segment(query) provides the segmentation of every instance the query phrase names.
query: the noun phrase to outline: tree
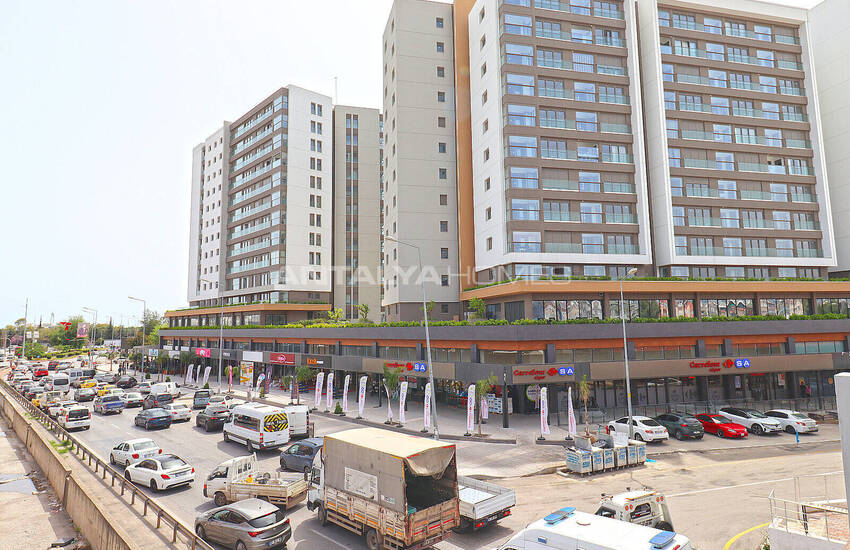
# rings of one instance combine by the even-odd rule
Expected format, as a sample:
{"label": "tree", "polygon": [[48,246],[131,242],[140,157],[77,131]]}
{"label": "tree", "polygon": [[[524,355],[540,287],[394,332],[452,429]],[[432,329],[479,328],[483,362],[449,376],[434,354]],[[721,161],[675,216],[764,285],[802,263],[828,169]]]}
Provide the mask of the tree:
{"label": "tree", "polygon": [[369,308],[368,304],[361,303],[356,305],[356,308],[359,314],[360,320],[362,322],[370,322],[368,316],[370,308]]}
{"label": "tree", "polygon": [[[491,374],[488,378],[479,380],[475,384],[475,399],[480,402],[483,396],[484,398],[492,387],[498,384],[498,380],[495,375]],[[479,436],[482,435],[482,412],[479,407],[477,407],[478,413],[478,432]]]}
{"label": "tree", "polygon": [[28,358],[38,357],[42,357],[46,352],[45,348],[40,344],[36,342],[27,341],[25,348],[25,356]]}
{"label": "tree", "polygon": [[181,364],[185,366],[189,364],[193,359],[193,357],[194,357],[192,353],[188,351],[181,351],[179,355],[179,360]]}
{"label": "tree", "polygon": [[426,304],[425,309],[429,317],[430,317],[434,308],[435,304],[434,300],[431,300]]}
{"label": "tree", "polygon": [[156,357],[156,361],[160,368],[160,373],[165,368],[169,360],[169,357],[167,353],[163,352]]}
{"label": "tree", "polygon": [[[297,366],[295,373],[296,383],[299,384],[303,382],[307,382],[309,380],[313,377],[313,371],[310,367],[304,366]],[[296,388],[296,394],[297,402],[300,406],[300,393]]]}
{"label": "tree", "polygon": [[579,397],[582,401],[584,405],[585,421],[585,434],[588,438],[590,436],[589,427],[588,404],[591,392],[591,387],[590,383],[587,379],[586,373],[578,383],[577,386]]}
{"label": "tree", "polygon": [[383,370],[384,385],[386,386],[389,394],[387,406],[390,413],[392,407],[391,398],[399,384],[399,379],[401,368],[390,368],[384,365]]}
{"label": "tree", "polygon": [[476,297],[469,300],[469,306],[474,314],[474,318],[482,319],[486,319],[486,306],[484,300],[480,298]]}
{"label": "tree", "polygon": [[153,346],[157,346],[159,343],[159,337],[158,333],[160,329],[165,328],[169,328],[167,324],[158,324],[153,327],[146,335],[146,341],[147,345]]}
{"label": "tree", "polygon": [[339,322],[343,319],[344,315],[344,311],[340,308],[336,308],[329,311],[328,314],[328,320],[335,322]]}
{"label": "tree", "polygon": [[138,352],[134,352],[129,355],[130,361],[135,365],[136,371],[142,365],[143,357],[142,353]]}

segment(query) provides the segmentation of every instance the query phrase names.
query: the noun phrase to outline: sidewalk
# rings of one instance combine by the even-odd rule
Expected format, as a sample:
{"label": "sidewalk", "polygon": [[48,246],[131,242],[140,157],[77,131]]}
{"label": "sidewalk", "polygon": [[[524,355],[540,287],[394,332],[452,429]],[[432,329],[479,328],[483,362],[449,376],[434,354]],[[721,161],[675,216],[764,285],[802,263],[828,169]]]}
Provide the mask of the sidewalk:
{"label": "sidewalk", "polygon": [[[17,437],[4,418],[0,418],[0,478],[0,507],[4,512],[0,517],[0,548],[31,548],[37,550],[49,548],[51,544],[62,539],[78,537],[74,525],[38,467],[29,455],[23,443]],[[75,542],[63,548],[76,548]]]}

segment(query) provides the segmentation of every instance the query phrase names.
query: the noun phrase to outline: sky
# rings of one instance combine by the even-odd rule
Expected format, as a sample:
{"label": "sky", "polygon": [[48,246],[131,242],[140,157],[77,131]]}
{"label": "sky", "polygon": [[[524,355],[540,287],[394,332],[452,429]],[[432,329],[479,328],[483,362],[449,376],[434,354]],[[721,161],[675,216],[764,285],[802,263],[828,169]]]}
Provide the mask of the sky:
{"label": "sky", "polygon": [[[87,307],[98,311],[98,321],[128,322],[141,315],[142,305],[127,298],[132,295],[147,300],[147,308],[160,311],[186,305],[191,149],[226,120],[232,120],[275,90],[290,83],[333,96],[335,76],[338,80],[337,103],[381,108],[381,37],[392,0],[185,0],[132,2],[128,0],[1,0],[0,5],[0,117],[6,129],[0,136],[0,161],[5,169],[0,177],[0,327],[23,317],[25,300],[29,298],[29,321],[63,320]],[[817,0],[787,0],[775,3],[809,7]]]}

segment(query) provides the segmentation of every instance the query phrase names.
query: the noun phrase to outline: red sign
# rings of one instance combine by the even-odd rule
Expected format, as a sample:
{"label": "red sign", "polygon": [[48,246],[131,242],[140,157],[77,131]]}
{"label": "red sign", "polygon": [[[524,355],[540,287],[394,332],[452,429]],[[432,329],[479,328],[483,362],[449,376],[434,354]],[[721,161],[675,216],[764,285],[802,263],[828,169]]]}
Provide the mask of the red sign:
{"label": "red sign", "polygon": [[195,351],[196,355],[199,357],[209,358],[211,356],[211,352],[210,348],[196,348]]}
{"label": "red sign", "polygon": [[721,370],[721,363],[719,362],[707,361],[703,362],[691,361],[689,364],[690,368],[696,369],[699,368],[707,368],[711,372],[717,372]]}
{"label": "red sign", "polygon": [[270,353],[270,357],[269,362],[274,364],[291,365],[295,365],[295,355],[286,353]]}
{"label": "red sign", "polygon": [[[529,376],[536,380],[541,380],[545,378],[546,371],[539,369],[531,369],[525,370],[515,369],[513,372],[514,377]],[[556,374],[558,370],[550,369],[555,371]]]}

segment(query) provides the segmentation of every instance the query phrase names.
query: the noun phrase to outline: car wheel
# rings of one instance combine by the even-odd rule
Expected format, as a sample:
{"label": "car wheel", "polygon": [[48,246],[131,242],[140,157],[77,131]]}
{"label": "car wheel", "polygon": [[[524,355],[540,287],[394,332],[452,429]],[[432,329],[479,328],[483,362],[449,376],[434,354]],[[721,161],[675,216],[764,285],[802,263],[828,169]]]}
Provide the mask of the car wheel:
{"label": "car wheel", "polygon": [[206,432],[210,432],[211,430],[211,429],[208,422],[204,422],[204,428]]}
{"label": "car wheel", "polygon": [[245,550],[247,549],[246,545],[242,541],[238,541],[236,545],[236,550]]}
{"label": "car wheel", "polygon": [[223,438],[224,442],[228,442],[231,440],[226,432],[223,433]]}
{"label": "car wheel", "polygon": [[796,431],[795,430],[792,426],[788,425],[785,429],[786,432],[793,435]]}
{"label": "car wheel", "polygon": [[196,535],[202,540],[206,541],[206,535],[205,530],[202,525],[198,525],[196,528]]}
{"label": "car wheel", "polygon": [[719,429],[716,431],[716,435],[721,438],[725,437],[722,429]]}
{"label": "car wheel", "polygon": [[157,492],[159,491],[157,483],[155,479],[151,479],[150,483],[150,487],[152,491]]}
{"label": "car wheel", "polygon": [[635,433],[634,436],[634,440],[639,441],[643,441],[643,438],[640,433]]}
{"label": "car wheel", "polygon": [[665,521],[660,522],[654,526],[654,528],[663,531],[668,531],[673,532],[673,528],[671,524],[670,523]]}
{"label": "car wheel", "polygon": [[109,460],[110,465],[115,466],[116,464],[113,454],[110,453]]}
{"label": "car wheel", "polygon": [[683,440],[684,438],[684,436],[682,430],[676,430],[673,435],[678,440]]}
{"label": "car wheel", "polygon": [[127,481],[132,482],[132,480],[129,471],[125,471],[124,476],[124,477]]}
{"label": "car wheel", "polygon": [[146,421],[144,424],[144,426],[145,430],[149,430],[150,429],[149,424],[150,423]]}
{"label": "car wheel", "polygon": [[288,467],[285,458],[281,457],[280,462],[281,469],[284,470],[284,471],[288,469]]}
{"label": "car wheel", "polygon": [[750,431],[754,434],[759,435],[763,434],[764,431],[761,425],[757,424],[755,424],[751,427]]}
{"label": "car wheel", "polygon": [[382,543],[378,534],[375,529],[369,529],[365,535],[365,544],[369,550],[380,550]]}
{"label": "car wheel", "polygon": [[252,442],[248,440],[247,444],[247,448],[249,453],[257,452]]}
{"label": "car wheel", "polygon": [[214,502],[217,507],[225,506],[227,504],[227,500],[223,492],[216,492],[214,496]]}
{"label": "car wheel", "polygon": [[317,510],[317,517],[321,526],[326,526],[328,522],[327,519],[327,512],[323,505],[319,503]]}

